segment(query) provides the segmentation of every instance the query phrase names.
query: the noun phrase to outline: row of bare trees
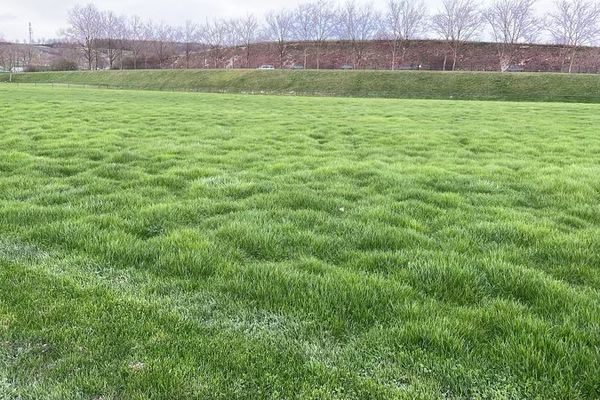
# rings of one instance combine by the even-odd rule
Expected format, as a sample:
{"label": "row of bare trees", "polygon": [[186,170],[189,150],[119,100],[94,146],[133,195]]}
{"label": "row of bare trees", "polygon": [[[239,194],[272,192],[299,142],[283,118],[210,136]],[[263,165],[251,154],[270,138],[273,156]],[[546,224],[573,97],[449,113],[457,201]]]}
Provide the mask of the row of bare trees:
{"label": "row of bare trees", "polygon": [[0,66],[4,70],[9,71],[13,71],[13,69],[21,64],[27,56],[26,57],[26,52],[19,44],[0,43]]}
{"label": "row of bare trees", "polygon": [[[206,62],[217,68],[221,51],[227,47],[244,44],[248,47],[258,40],[259,21],[252,15],[235,20],[221,20],[207,21],[201,25],[189,20],[180,27],[174,27],[163,22],[146,21],[138,16],[119,16],[111,11],[102,11],[92,4],[82,6],[76,6],[68,12],[68,28],[63,31],[64,37],[69,41],[76,44],[80,49],[87,68],[92,69],[102,68],[105,59],[107,63],[106,68],[123,68],[125,62],[129,62],[131,68],[148,68],[150,62],[161,68],[175,67],[174,63],[182,61],[183,65],[176,66],[189,68],[194,54],[204,50],[213,59]],[[251,56],[248,52],[247,62]]]}
{"label": "row of bare trees", "polygon": [[[569,72],[573,68],[577,50],[582,46],[596,44],[600,36],[600,6],[597,0],[557,0],[552,8],[544,15],[537,15],[534,0],[493,0],[485,6],[476,0],[443,0],[441,6],[431,14],[421,0],[389,0],[384,10],[378,10],[371,4],[348,0],[340,4],[325,0],[313,0],[292,9],[281,9],[267,13],[262,19],[250,14],[241,18],[208,20],[199,24],[188,20],[180,27],[143,20],[137,16],[129,17],[117,15],[111,11],[102,11],[92,4],[77,6],[69,12],[68,27],[64,32],[66,38],[78,45],[88,69],[100,68],[105,61],[108,68],[123,68],[126,61],[134,68],[147,67],[149,60],[160,68],[177,67],[191,68],[193,58],[201,54],[203,67],[250,67],[252,46],[259,42],[272,42],[279,67],[283,67],[291,42],[308,42],[312,47],[313,65],[320,69],[323,48],[328,41],[341,40],[348,44],[349,58],[354,68],[362,68],[368,43],[373,40],[383,40],[388,43],[391,55],[391,69],[395,69],[404,63],[407,50],[412,40],[419,38],[439,38],[447,43],[448,51],[443,68],[454,70],[462,48],[466,42],[490,38],[497,44],[499,68],[504,71],[512,64],[517,43],[531,43],[550,40],[569,49]],[[241,47],[244,55],[241,60],[232,58],[223,65],[222,58],[226,48]],[[309,51],[304,51],[304,68],[308,65]]]}
{"label": "row of bare trees", "polygon": [[0,40],[0,68],[7,71],[13,71],[23,67],[23,66],[30,65],[35,61],[37,55],[33,47],[23,43],[10,43]]}

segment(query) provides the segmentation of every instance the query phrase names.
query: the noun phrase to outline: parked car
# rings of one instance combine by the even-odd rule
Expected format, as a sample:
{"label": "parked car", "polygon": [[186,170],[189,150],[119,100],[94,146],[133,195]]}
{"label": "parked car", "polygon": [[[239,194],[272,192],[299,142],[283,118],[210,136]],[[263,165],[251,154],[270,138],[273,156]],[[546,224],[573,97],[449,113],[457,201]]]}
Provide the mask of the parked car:
{"label": "parked car", "polygon": [[396,67],[396,70],[418,70],[422,69],[422,65],[420,64],[411,63],[409,64],[401,64]]}
{"label": "parked car", "polygon": [[276,68],[272,65],[268,65],[264,64],[266,65],[262,65],[256,69],[260,70],[273,70]]}
{"label": "parked car", "polygon": [[291,68],[291,69],[296,70],[303,70],[304,68],[305,67],[301,64],[294,64]]}

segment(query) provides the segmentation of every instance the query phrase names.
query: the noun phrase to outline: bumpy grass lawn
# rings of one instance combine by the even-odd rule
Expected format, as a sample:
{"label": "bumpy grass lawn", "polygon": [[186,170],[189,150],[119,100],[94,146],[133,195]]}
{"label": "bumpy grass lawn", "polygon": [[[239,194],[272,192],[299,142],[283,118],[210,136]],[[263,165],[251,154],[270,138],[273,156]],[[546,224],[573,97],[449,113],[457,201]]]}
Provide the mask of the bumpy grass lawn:
{"label": "bumpy grass lawn", "polygon": [[600,397],[600,105],[270,97],[0,86],[0,398],[34,399],[295,399],[413,399],[472,398],[501,399],[591,399]]}

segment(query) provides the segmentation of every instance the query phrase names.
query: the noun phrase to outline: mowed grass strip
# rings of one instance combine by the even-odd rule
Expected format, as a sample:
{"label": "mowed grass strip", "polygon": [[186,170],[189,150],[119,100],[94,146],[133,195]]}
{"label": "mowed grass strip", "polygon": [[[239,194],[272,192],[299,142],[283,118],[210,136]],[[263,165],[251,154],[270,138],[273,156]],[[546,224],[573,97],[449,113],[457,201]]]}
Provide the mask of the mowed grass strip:
{"label": "mowed grass strip", "polygon": [[[69,72],[47,72],[12,74],[13,83],[87,85],[103,88],[141,89],[154,90],[299,95],[381,98],[444,99],[561,102],[600,103],[600,76],[591,74],[521,73],[477,72],[401,71],[353,71],[319,70],[294,71],[286,70],[263,71],[251,70],[180,70],[79,71]],[[8,82],[12,77],[8,73],[0,74],[0,82]]]}
{"label": "mowed grass strip", "polygon": [[309,98],[38,88],[1,86],[0,99],[0,398],[100,399],[144,398],[277,399],[598,398],[600,394],[600,173],[600,106],[590,105]]}

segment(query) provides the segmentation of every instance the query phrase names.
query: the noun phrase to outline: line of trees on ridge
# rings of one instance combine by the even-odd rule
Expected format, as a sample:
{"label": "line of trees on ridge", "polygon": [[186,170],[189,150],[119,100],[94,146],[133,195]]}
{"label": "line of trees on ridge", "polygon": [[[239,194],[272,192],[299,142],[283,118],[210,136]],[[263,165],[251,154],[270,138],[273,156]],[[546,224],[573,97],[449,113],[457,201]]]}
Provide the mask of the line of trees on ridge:
{"label": "line of trees on ridge", "polygon": [[[487,5],[475,0],[442,0],[441,7],[430,11],[422,0],[389,0],[383,9],[378,9],[371,4],[348,0],[342,3],[335,3],[329,0],[313,0],[291,8],[285,8],[269,12],[261,17],[251,14],[238,18],[208,19],[201,23],[189,20],[178,26],[143,19],[138,16],[121,16],[109,10],[102,10],[92,3],[73,7],[68,14],[67,26],[62,32],[63,39],[77,47],[85,68],[92,70],[103,68],[147,68],[151,65],[160,68],[184,68],[199,67],[192,61],[200,52],[204,57],[202,68],[250,68],[253,49],[259,43],[272,43],[275,64],[280,68],[286,67],[286,58],[291,43],[305,42],[303,68],[311,64],[319,70],[324,47],[331,41],[340,41],[346,44],[350,68],[364,68],[365,52],[371,42],[376,40],[386,42],[391,58],[389,68],[393,70],[403,65],[410,43],[417,39],[440,39],[448,46],[442,70],[454,70],[460,54],[466,43],[485,39],[495,43],[499,70],[504,71],[511,67],[518,44],[527,43],[550,43],[559,45],[567,49],[568,71],[572,72],[580,47],[596,45],[600,40],[600,3],[596,0],[556,0],[553,6],[543,15],[537,14],[535,0],[491,0]],[[14,64],[17,51],[8,52],[0,50],[0,65]],[[222,56],[231,48],[239,49],[242,56],[224,61]]]}

